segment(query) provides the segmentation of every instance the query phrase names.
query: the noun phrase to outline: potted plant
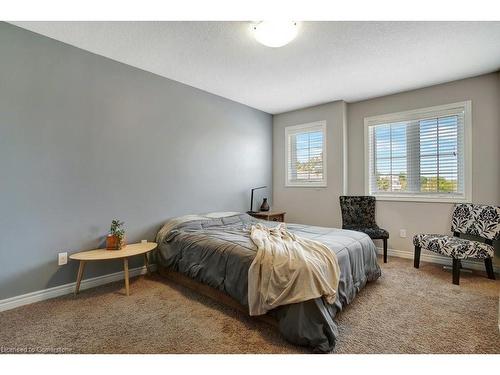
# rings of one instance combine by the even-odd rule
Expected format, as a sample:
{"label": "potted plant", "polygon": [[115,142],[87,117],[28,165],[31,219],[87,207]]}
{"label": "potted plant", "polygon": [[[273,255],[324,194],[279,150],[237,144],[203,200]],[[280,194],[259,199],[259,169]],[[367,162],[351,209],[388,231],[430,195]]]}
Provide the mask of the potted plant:
{"label": "potted plant", "polygon": [[106,248],[109,250],[120,250],[126,245],[125,240],[125,235],[124,222],[116,219],[112,221],[109,233],[106,239]]}

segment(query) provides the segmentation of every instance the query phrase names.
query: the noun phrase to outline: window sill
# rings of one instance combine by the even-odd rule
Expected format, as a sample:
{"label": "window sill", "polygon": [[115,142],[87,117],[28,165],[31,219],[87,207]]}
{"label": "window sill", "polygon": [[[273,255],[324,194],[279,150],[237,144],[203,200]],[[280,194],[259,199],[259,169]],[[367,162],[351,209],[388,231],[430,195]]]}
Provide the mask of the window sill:
{"label": "window sill", "polygon": [[378,201],[389,201],[412,202],[437,203],[471,203],[471,199],[467,198],[455,197],[433,196],[435,197],[415,196],[394,196],[386,195],[368,194],[375,197]]}
{"label": "window sill", "polygon": [[285,184],[285,188],[327,188],[327,184],[326,183],[324,184]]}

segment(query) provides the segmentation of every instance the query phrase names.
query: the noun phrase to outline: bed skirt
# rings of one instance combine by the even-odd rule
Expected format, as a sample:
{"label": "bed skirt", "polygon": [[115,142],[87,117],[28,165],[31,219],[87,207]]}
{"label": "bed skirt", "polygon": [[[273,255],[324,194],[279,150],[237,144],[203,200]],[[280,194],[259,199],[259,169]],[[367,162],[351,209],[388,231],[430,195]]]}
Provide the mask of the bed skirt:
{"label": "bed skirt", "polygon": [[208,285],[199,282],[186,276],[183,274],[170,269],[161,265],[158,265],[158,273],[163,277],[175,283],[224,305],[243,313],[253,320],[261,321],[274,327],[274,328],[278,328],[278,323],[277,319],[269,315],[250,316],[248,308],[242,305],[227,294]]}

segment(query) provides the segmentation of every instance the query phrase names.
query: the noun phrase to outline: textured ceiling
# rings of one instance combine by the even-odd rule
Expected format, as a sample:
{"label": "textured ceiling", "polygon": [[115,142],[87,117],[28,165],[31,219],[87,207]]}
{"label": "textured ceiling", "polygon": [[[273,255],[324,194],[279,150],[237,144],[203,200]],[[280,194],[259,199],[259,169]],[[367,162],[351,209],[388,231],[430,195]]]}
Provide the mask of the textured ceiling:
{"label": "textured ceiling", "polygon": [[301,22],[298,37],[287,46],[275,49],[260,45],[252,38],[249,22],[11,22],[19,26],[81,48],[274,114],[340,99],[350,102],[427,86],[495,71],[500,68],[500,22]]}

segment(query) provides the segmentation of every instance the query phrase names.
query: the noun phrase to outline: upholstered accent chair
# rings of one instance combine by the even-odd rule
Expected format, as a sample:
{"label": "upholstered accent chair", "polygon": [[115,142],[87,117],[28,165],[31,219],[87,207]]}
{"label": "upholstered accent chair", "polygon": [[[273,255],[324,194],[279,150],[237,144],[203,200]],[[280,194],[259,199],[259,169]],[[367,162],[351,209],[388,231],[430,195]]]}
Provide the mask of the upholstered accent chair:
{"label": "upholstered accent chair", "polygon": [[[492,262],[494,254],[493,240],[500,240],[500,207],[496,206],[469,204],[457,204],[454,209],[451,229],[453,236],[438,234],[418,234],[414,236],[413,241],[415,248],[414,267],[419,269],[420,256],[422,248],[444,255],[451,257],[453,260],[453,272],[452,280],[453,284],[459,285],[459,281],[461,264],[461,259],[484,259],[486,271],[489,279],[495,279]],[[460,238],[461,234],[484,238],[485,242],[481,242]]]}
{"label": "upholstered accent chair", "polygon": [[389,234],[385,229],[379,228],[375,221],[375,211],[376,199],[372,196],[340,196],[340,203],[342,215],[342,228],[345,229],[359,231],[365,233],[372,239],[383,239],[383,255],[384,263],[387,263],[387,241],[389,237]]}

